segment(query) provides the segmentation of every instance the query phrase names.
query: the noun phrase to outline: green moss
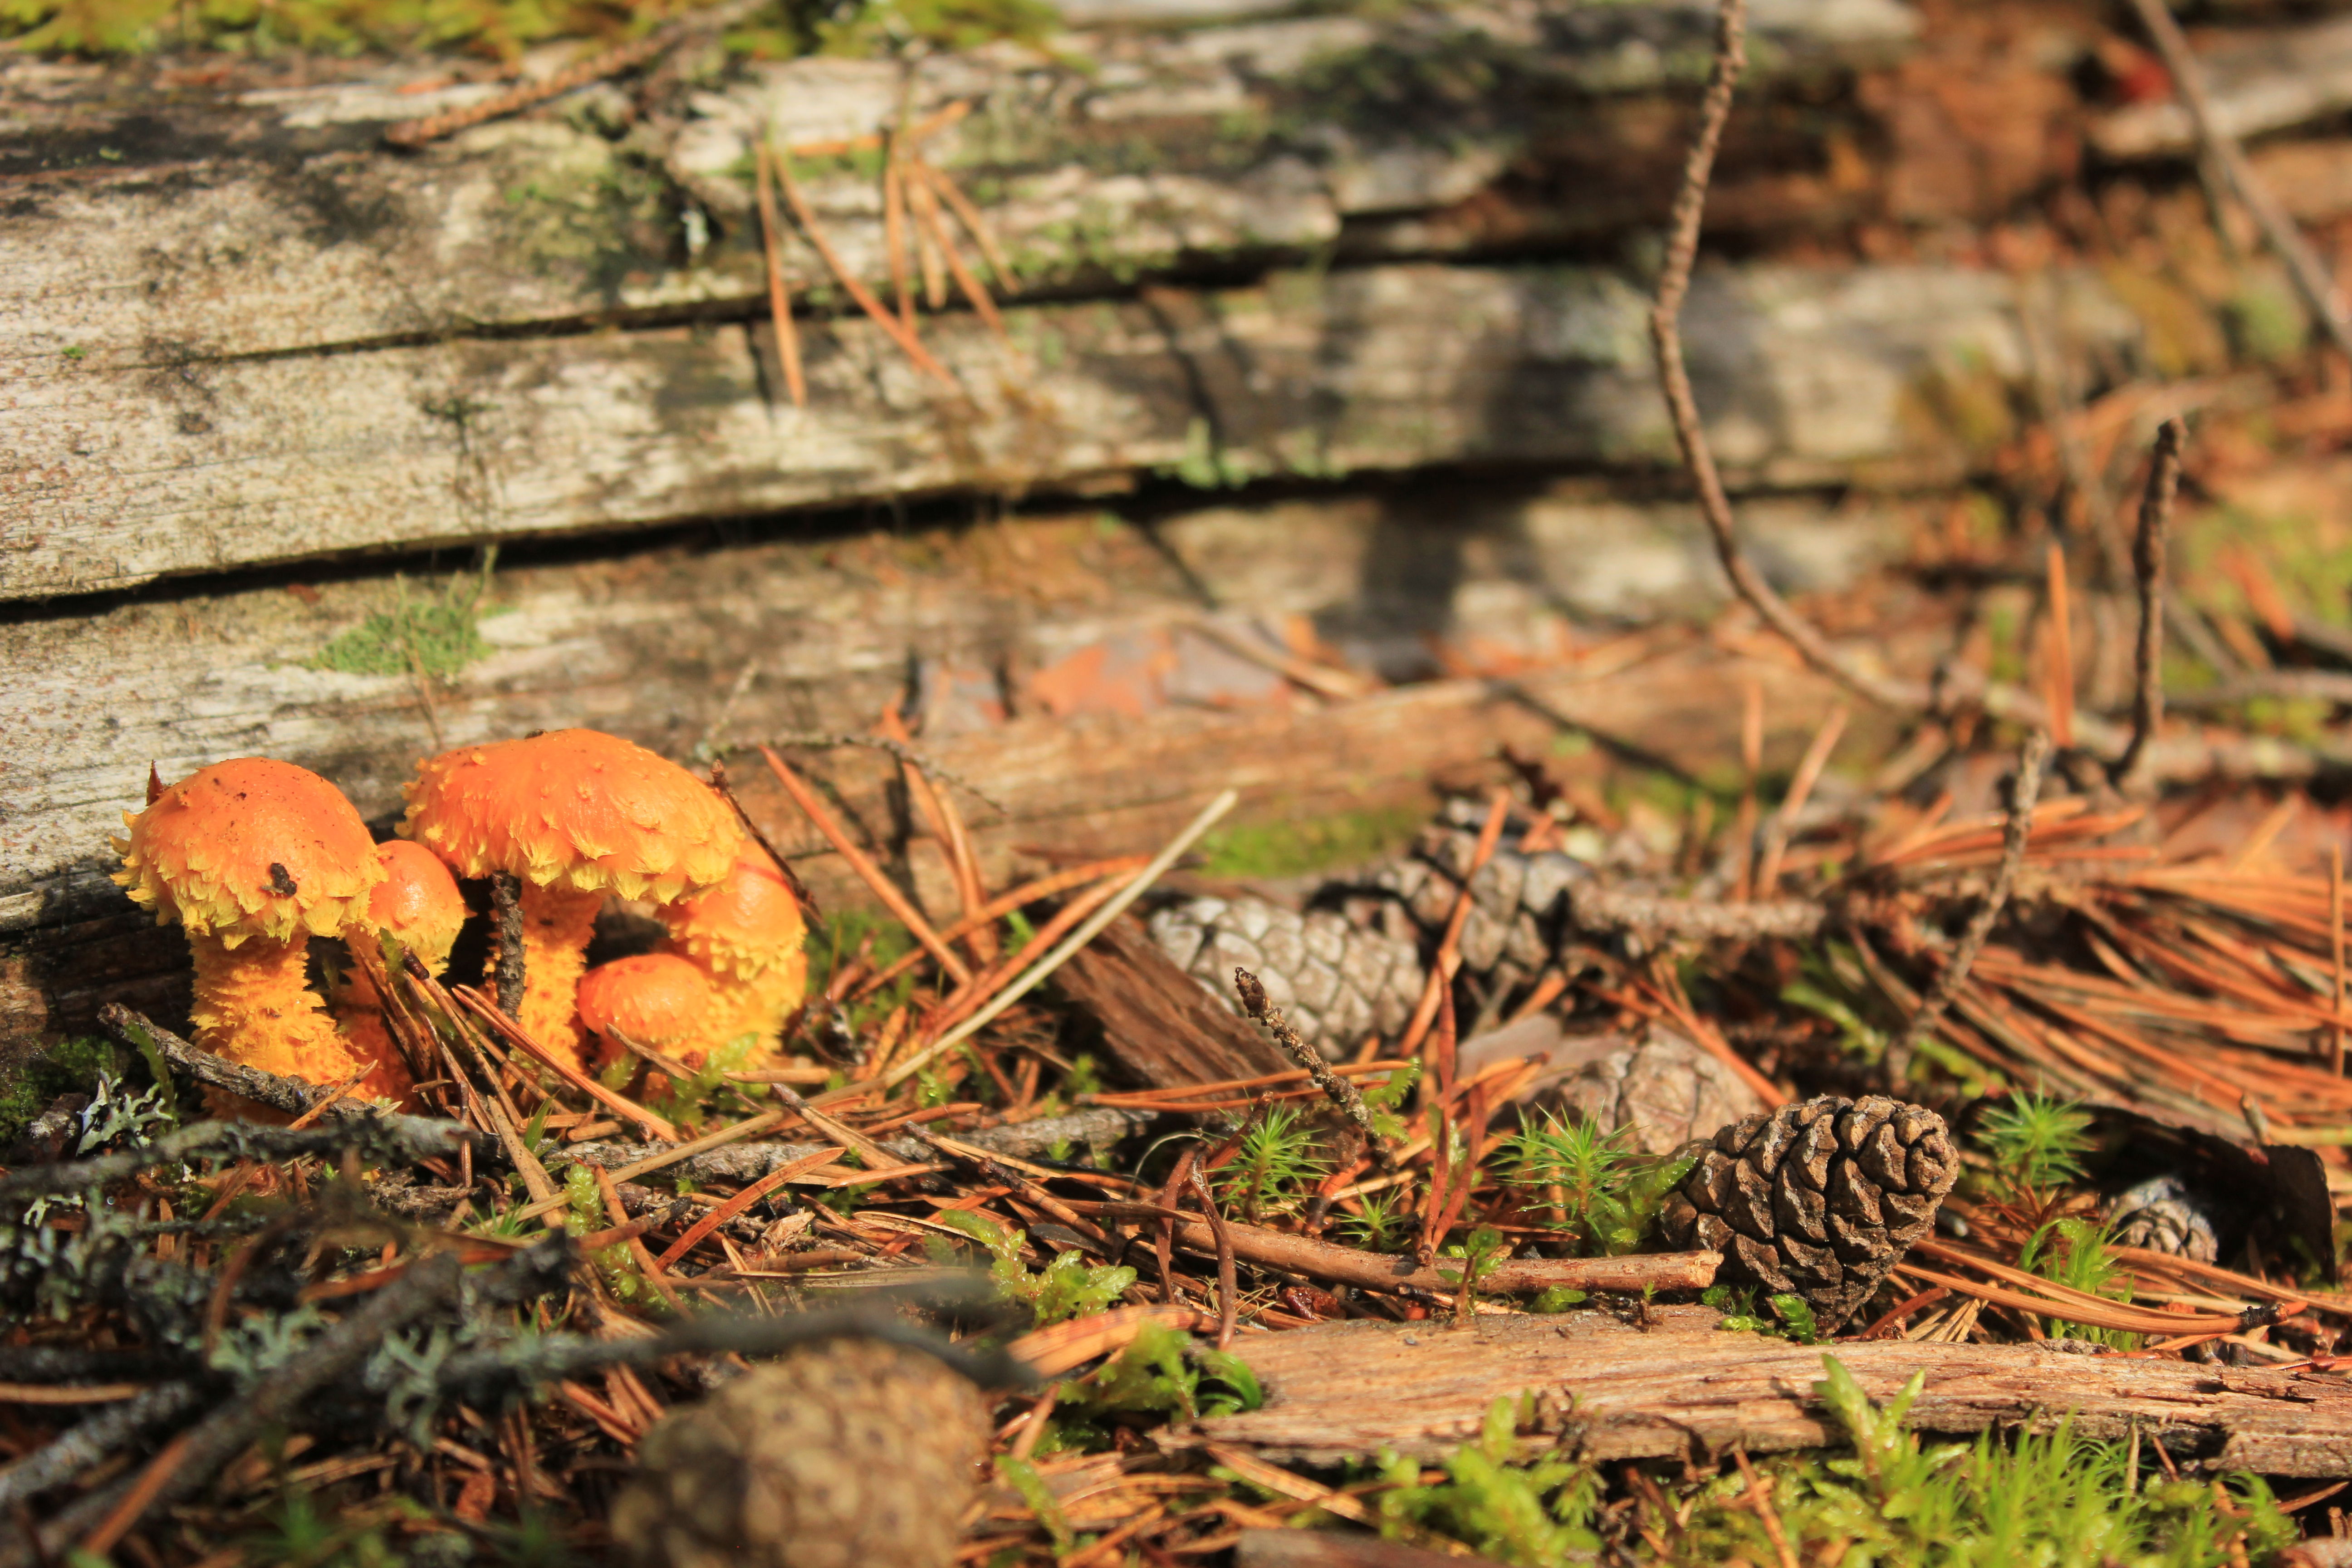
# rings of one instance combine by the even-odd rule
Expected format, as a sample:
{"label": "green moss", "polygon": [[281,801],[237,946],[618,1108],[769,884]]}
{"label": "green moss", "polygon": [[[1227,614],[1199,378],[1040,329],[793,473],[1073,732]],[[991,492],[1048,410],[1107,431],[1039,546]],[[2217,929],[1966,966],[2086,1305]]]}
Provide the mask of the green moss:
{"label": "green moss", "polygon": [[106,1039],[76,1037],[53,1044],[0,1078],[0,1147],[11,1142],[61,1094],[93,1092],[101,1071],[120,1078],[127,1069],[126,1054]]}
{"label": "green moss", "polygon": [[1365,863],[1402,848],[1426,816],[1426,811],[1417,805],[1349,812],[1305,820],[1285,820],[1241,826],[1213,834],[1203,840],[1204,871],[1211,876],[1239,879],[1301,876]]}
{"label": "green moss", "polygon": [[394,603],[389,609],[370,614],[360,626],[339,636],[309,662],[309,668],[360,675],[422,675],[448,679],[490,651],[478,631],[480,605],[495,560],[495,548],[486,552],[479,572],[453,577],[433,598],[414,598],[405,577],[394,578]]}

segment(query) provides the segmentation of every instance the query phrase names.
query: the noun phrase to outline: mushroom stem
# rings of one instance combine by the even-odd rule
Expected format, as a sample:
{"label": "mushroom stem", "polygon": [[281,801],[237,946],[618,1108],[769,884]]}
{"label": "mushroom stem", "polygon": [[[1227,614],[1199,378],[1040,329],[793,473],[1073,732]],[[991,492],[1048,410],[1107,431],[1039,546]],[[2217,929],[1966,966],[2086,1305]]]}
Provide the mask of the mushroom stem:
{"label": "mushroom stem", "polygon": [[585,966],[585,954],[604,894],[548,888],[526,879],[520,894],[526,983],[519,1025],[549,1050],[567,1053],[575,1061],[583,1058],[583,1032],[576,1015],[576,992]]}
{"label": "mushroom stem", "polygon": [[189,932],[194,972],[194,998],[191,1013],[196,1044],[233,1062],[318,1083],[341,1081],[360,1066],[306,978],[306,932],[281,942],[265,936],[249,936],[232,949],[215,934]]}
{"label": "mushroom stem", "polygon": [[714,1045],[725,1045],[750,1034],[758,1036],[756,1049],[763,1058],[777,1052],[786,1015],[803,999],[806,989],[806,961],[804,953],[796,951],[747,977],[739,970],[715,968],[708,973],[715,994],[714,1026],[709,1031]]}
{"label": "mushroom stem", "polygon": [[[414,1081],[399,1048],[392,1039],[382,1017],[383,1000],[373,983],[367,964],[353,963],[336,993],[333,1010],[346,1047],[358,1059],[373,1063],[373,1068],[356,1092],[404,1105],[413,1093]],[[384,963],[380,941],[374,933],[360,929],[347,931],[343,939],[355,956]]]}

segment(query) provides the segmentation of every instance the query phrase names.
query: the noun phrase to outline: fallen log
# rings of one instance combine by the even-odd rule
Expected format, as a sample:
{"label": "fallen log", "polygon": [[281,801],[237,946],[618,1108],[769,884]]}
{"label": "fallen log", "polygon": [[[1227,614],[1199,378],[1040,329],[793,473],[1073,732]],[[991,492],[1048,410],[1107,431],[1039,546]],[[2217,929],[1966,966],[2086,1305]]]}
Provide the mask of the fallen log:
{"label": "fallen log", "polygon": [[1812,1387],[1833,1354],[1875,1401],[1890,1399],[1915,1373],[1925,1373],[1926,1389],[1911,1408],[1910,1426],[1927,1434],[1966,1435],[1991,1428],[2046,1430],[2066,1418],[2086,1437],[2151,1441],[2182,1467],[2310,1478],[2352,1477],[2352,1388],[2330,1374],[2223,1367],[2091,1352],[2080,1341],[1985,1345],[1854,1340],[1820,1347],[1719,1328],[1712,1308],[1654,1307],[1644,1328],[1597,1312],[1482,1319],[1468,1330],[1364,1321],[1325,1324],[1245,1341],[1243,1353],[1268,1394],[1261,1410],[1200,1422],[1168,1437],[1171,1445],[1232,1444],[1297,1462],[1330,1463],[1384,1447],[1431,1459],[1475,1436],[1494,1400],[1532,1393],[1535,1429],[1591,1459],[1716,1456],[1738,1446],[1751,1453],[1839,1444],[1843,1435]]}

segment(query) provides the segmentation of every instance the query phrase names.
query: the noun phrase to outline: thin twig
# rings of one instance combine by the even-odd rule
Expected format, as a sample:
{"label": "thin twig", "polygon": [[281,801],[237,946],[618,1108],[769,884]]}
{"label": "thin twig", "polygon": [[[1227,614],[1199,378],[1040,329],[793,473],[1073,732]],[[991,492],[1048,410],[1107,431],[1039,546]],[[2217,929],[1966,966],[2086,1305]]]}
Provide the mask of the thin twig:
{"label": "thin twig", "polygon": [[[766,744],[780,747],[823,749],[840,747],[864,747],[887,752],[903,763],[908,763],[922,769],[929,776],[960,788],[1003,818],[1013,815],[1010,807],[999,802],[964,776],[943,766],[925,753],[889,737],[818,732],[793,732],[772,736]],[[758,749],[757,742],[723,747],[722,751],[745,751]]]}
{"label": "thin twig", "polygon": [[1238,1316],[1237,1270],[1234,1247],[1228,1226],[1198,1165],[1188,1169],[1189,1184],[1201,1202],[1213,1240],[1219,1298],[1219,1323],[1216,1348],[1221,1351],[1229,1350]]}
{"label": "thin twig", "polygon": [[1781,1568],[1801,1568],[1778,1513],[1770,1500],[1771,1482],[1758,1475],[1742,1447],[1734,1447],[1733,1455],[1738,1468],[1746,1483],[1746,1489],[1741,1500],[1754,1511],[1774,1547]]}
{"label": "thin twig", "polygon": [[1933,696],[1926,688],[1863,671],[1843,656],[1787,605],[1750,562],[1737,538],[1735,515],[1705,431],[1686,365],[1679,329],[1679,313],[1689,289],[1711,172],[1739,77],[1746,68],[1747,0],[1721,0],[1712,71],[1670,219],[1668,244],[1651,322],[1660,381],[1683,456],[1697,491],[1699,505],[1725,573],[1743,599],[1813,667],[1861,699],[1881,706],[1907,710],[1929,708]]}
{"label": "thin twig", "polygon": [[2110,780],[2119,786],[2124,784],[2154,739],[2161,723],[2164,705],[2162,655],[2165,612],[2167,534],[2179,475],[2185,427],[2178,417],[2167,419],[2158,426],[2132,553],[2140,616],[2136,653],[2136,685],[2132,733],[2125,750],[2109,768]]}
{"label": "thin twig", "polygon": [[824,917],[814,898],[789,861],[750,815],[733,791],[722,761],[713,760],[709,778],[712,788],[730,805],[742,827],[770,858],[810,925],[821,923]]}
{"label": "thin twig", "polygon": [[1355,1084],[1335,1073],[1320,1053],[1304,1041],[1277,1007],[1272,1005],[1259,979],[1247,969],[1235,967],[1233,982],[1245,1014],[1266,1029],[1279,1047],[1305,1070],[1317,1086],[1359,1130],[1374,1159],[1383,1170],[1394,1169],[1393,1159],[1379,1136],[1367,1104]]}
{"label": "thin twig", "polygon": [[627,41],[591,56],[541,81],[525,83],[489,99],[436,115],[399,121],[385,129],[384,141],[395,147],[413,148],[498,118],[511,114],[648,62],[695,34],[727,26],[754,10],[761,0],[733,0],[729,4],[678,19],[638,39]]}
{"label": "thin twig", "polygon": [[2051,737],[2038,729],[2029,735],[2018,765],[2005,831],[2001,860],[1990,891],[1968,924],[1948,963],[1940,973],[1889,1055],[1898,1070],[1917,1045],[1930,1034],[1957,996],[2013,889],[2031,833],[2034,805],[2040,791],[2042,771],[2051,749]]}
{"label": "thin twig", "polygon": [[2352,355],[2352,321],[2347,321],[2345,300],[2326,264],[2252,166],[2236,137],[2221,124],[2209,92],[2202,68],[2164,0],[2134,0],[2135,8],[2170,74],[2177,93],[2196,131],[2200,148],[2283,261],[2299,295],[2338,352]]}

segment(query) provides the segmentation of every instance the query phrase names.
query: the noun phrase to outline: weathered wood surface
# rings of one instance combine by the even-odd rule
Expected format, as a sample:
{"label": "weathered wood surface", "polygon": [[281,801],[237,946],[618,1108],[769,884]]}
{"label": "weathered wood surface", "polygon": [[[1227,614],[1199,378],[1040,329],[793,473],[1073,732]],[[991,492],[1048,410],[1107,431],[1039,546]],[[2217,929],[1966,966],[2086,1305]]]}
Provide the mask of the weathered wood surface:
{"label": "weathered wood surface", "polygon": [[[768,375],[757,333],[738,323],[509,340],[473,338],[358,352],[98,367],[56,356],[11,367],[0,406],[0,598],[112,591],[161,576],[457,542],[625,528],[881,496],[1066,489],[1165,469],[1212,486],[1269,474],[1318,478],[1435,465],[1665,468],[1674,455],[1643,335],[1644,297],[1625,276],[1590,268],[1400,266],[1276,275],[1258,286],[1013,310],[1010,349],[965,315],[943,318],[929,341],[961,384],[924,377],[866,321],[833,321],[807,336],[812,405],[794,409]],[[1970,449],[1940,413],[1946,390],[2015,381],[2027,363],[2005,277],[1955,268],[1756,268],[1707,272],[1685,310],[1694,367],[1723,461],[1751,484],[1926,483],[1966,471]],[[2138,324],[2091,279],[2063,289],[2068,338],[2128,356]]]}
{"label": "weathered wood surface", "polygon": [[1496,1398],[1536,1394],[1537,1430],[1594,1459],[1717,1455],[1738,1445],[1751,1453],[1835,1444],[1842,1435],[1811,1388],[1832,1353],[1875,1400],[1890,1399],[1916,1371],[1927,1375],[1908,1424],[1927,1434],[1971,1434],[1992,1426],[2046,1429],[2071,1414],[2079,1434],[2120,1440],[2135,1430],[2186,1466],[2307,1478],[2352,1477],[2352,1392],[2340,1377],[2061,1352],[2046,1343],[2009,1345],[1846,1342],[1816,1347],[1715,1328],[1715,1310],[1696,1307],[1657,1309],[1647,1332],[1600,1313],[1481,1319],[1472,1330],[1369,1321],[1326,1324],[1243,1340],[1236,1347],[1268,1391],[1261,1411],[1200,1422],[1175,1441],[1234,1443],[1295,1460],[1336,1462],[1385,1447],[1432,1459],[1475,1437]]}
{"label": "weathered wood surface", "polygon": [[1102,1032],[1101,1051],[1129,1079],[1154,1088],[1221,1081],[1292,1070],[1294,1065],[1266,1036],[1223,1006],[1163,953],[1139,921],[1124,918],[1111,924],[1056,973],[1054,984],[1066,1000]]}
{"label": "weathered wood surface", "polygon": [[[652,116],[629,126],[626,101],[610,87],[405,154],[374,144],[383,123],[472,101],[494,85],[432,87],[433,61],[375,68],[341,81],[314,62],[299,86],[141,89],[121,72],[18,61],[0,72],[0,163],[16,200],[0,241],[0,363],[77,348],[103,367],[280,353],[765,300],[750,186],[750,146],[762,130],[788,147],[867,136],[963,104],[972,112],[927,142],[924,154],[970,184],[1024,283],[1097,287],[1219,254],[1322,249],[1350,216],[1444,206],[1476,193],[1547,123],[1570,119],[1598,159],[1675,140],[1613,114],[1612,103],[1703,79],[1710,23],[1686,5],[1487,0],[1483,4],[1263,19],[1180,33],[1076,32],[1046,52],[1005,45],[900,62],[834,58],[731,65],[709,49],[676,63],[684,79]],[[1899,0],[1781,3],[1759,11],[1750,90],[1886,60],[1909,45],[1917,19]],[[804,164],[810,201],[851,268],[877,285],[887,279],[877,161]],[[794,240],[785,265],[800,292],[824,278],[814,252]],[[686,207],[718,226],[706,246],[690,242]]]}

